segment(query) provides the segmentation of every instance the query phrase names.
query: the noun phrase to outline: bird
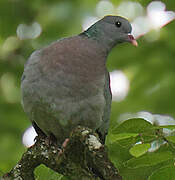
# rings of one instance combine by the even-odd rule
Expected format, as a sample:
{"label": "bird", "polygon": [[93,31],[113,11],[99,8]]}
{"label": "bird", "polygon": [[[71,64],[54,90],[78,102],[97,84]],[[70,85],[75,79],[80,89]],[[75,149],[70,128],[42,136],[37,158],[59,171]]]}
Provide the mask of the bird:
{"label": "bird", "polygon": [[109,128],[111,105],[112,98],[110,86],[110,77],[106,65],[107,58],[113,47],[121,43],[126,42],[132,43],[135,46],[137,46],[137,42],[131,34],[132,28],[128,20],[123,17],[107,15],[95,23],[86,30],[77,35],[61,39],[51,43],[51,44],[33,52],[24,66],[24,71],[21,80],[21,87],[22,105],[24,110],[38,134],[43,134],[54,138],[58,144],[62,144],[66,138],[69,138],[71,131],[78,126],[88,127],[97,132],[103,144],[105,143],[105,139]]}

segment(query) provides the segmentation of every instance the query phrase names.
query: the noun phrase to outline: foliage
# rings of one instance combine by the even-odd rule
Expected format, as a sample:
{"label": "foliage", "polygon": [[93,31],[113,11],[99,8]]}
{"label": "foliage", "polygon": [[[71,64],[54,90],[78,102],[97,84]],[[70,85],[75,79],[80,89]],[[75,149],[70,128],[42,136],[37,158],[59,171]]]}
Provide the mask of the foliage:
{"label": "foliage", "polygon": [[[175,105],[175,59],[175,35],[174,37],[175,21],[160,29],[160,36],[158,40],[152,41],[155,32],[153,31],[138,40],[139,46],[138,48],[133,47],[129,44],[124,44],[114,48],[108,59],[108,70],[121,69],[127,76],[130,81],[130,88],[129,93],[123,101],[119,102],[113,102],[111,116],[111,127],[106,143],[109,149],[111,159],[119,169],[125,180],[143,180],[149,178],[149,180],[162,179],[173,180],[175,175],[174,162],[175,143],[174,126],[163,126],[156,123],[158,118],[152,123],[148,122],[146,118],[121,118],[128,114],[135,114],[141,111],[146,111],[155,114],[165,114],[175,118],[175,113],[174,109]],[[23,70],[23,66],[29,56],[34,50],[44,46],[62,37],[70,36],[78,33],[82,31],[81,25],[85,17],[95,15],[95,7],[99,0],[79,1],[81,0],[67,1],[51,1],[47,0],[29,1],[20,0],[12,1],[1,0],[0,3],[0,148],[0,175],[10,170],[20,158],[25,149],[22,144],[22,135],[25,130],[30,124],[20,104],[20,80]],[[21,40],[16,36],[16,31],[19,24],[26,24],[30,26],[34,22],[38,22],[42,28],[42,33],[38,38],[32,39]],[[36,171],[37,179],[42,179],[42,174],[47,172],[43,167],[39,167]],[[175,1],[165,1],[167,9],[175,10]],[[54,173],[48,171],[47,175],[51,179],[56,179]],[[145,8],[150,1],[139,1]],[[112,1],[117,6],[121,1]]]}
{"label": "foliage", "polygon": [[[108,142],[107,142],[109,149],[110,156],[113,161],[119,169],[121,174],[124,179],[129,180],[136,180],[145,179],[145,180],[149,178],[151,180],[157,178],[157,179],[165,179],[170,172],[169,180],[172,180],[175,175],[174,170],[174,163],[175,143],[173,138],[171,137],[175,137],[170,135],[174,133],[172,129],[171,132],[168,136],[163,134],[163,130],[164,128],[160,126],[154,125],[143,119],[130,119],[125,121],[113,129],[108,136]],[[173,125],[168,128],[175,128]],[[123,138],[117,138],[121,136]]]}

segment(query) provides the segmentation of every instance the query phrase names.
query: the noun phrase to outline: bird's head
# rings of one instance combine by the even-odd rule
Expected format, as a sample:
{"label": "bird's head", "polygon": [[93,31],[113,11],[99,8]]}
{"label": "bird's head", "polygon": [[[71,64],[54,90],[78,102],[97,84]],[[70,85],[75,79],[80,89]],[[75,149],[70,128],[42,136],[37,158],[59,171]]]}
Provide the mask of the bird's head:
{"label": "bird's head", "polygon": [[122,17],[118,16],[105,16],[105,17],[97,22],[88,29],[85,33],[86,33],[91,37],[98,40],[101,44],[102,43],[107,46],[111,49],[113,47],[117,44],[125,42],[129,42],[133,44],[135,46],[137,46],[137,42],[131,34],[132,29],[131,25],[128,20]]}

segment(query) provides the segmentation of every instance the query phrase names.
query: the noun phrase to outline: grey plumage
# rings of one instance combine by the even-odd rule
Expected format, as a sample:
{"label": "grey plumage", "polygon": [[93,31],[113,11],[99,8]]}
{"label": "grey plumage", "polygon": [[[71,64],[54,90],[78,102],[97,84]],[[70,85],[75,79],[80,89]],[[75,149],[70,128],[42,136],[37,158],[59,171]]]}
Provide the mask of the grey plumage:
{"label": "grey plumage", "polygon": [[[33,53],[28,60],[25,66],[21,84],[22,96],[22,102],[24,110],[27,114],[30,120],[36,125],[35,129],[39,129],[47,135],[53,134],[59,143],[62,143],[69,135],[72,129],[79,125],[85,126],[95,130],[99,133],[103,143],[109,127],[111,100],[111,98],[109,74],[106,68],[106,61],[109,51],[118,43],[125,42],[133,42],[128,35],[131,31],[131,26],[126,19],[116,16],[107,16],[95,24],[86,31],[76,36],[67,38],[57,41],[46,47]],[[116,27],[116,21],[118,21],[124,25],[120,27]]]}

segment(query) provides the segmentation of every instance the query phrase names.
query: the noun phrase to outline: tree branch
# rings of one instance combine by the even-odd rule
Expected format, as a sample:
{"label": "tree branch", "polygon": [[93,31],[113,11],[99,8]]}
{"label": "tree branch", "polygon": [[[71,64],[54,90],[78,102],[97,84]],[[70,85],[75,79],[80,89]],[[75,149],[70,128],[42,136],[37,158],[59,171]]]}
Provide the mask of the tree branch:
{"label": "tree branch", "polygon": [[100,143],[98,136],[89,128],[77,127],[71,134],[70,138],[66,146],[63,150],[59,149],[55,144],[49,145],[44,137],[38,137],[35,144],[31,147],[27,149],[27,150],[23,155],[21,159],[15,167],[8,173],[3,176],[4,180],[16,179],[21,180],[34,180],[34,169],[41,164],[43,164],[55,171],[66,176],[71,180],[77,180],[77,178],[81,180],[96,180],[100,179],[105,180],[120,180],[122,179],[117,170],[107,156],[106,147]]}

